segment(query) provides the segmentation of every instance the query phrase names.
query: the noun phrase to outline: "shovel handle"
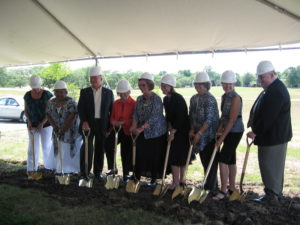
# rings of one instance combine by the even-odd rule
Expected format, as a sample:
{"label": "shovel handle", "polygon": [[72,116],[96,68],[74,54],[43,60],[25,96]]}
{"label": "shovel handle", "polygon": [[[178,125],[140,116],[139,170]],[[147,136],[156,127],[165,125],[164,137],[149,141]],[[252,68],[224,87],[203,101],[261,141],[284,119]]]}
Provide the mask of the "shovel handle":
{"label": "shovel handle", "polygon": [[184,181],[186,177],[187,172],[190,161],[192,151],[193,147],[193,145],[190,140],[190,145],[187,158],[185,166],[185,168],[182,180]]}
{"label": "shovel handle", "polygon": [[85,173],[87,177],[88,175],[88,138],[90,134],[90,130],[86,131],[87,130],[82,130],[83,136],[84,136],[85,148],[84,147],[85,155]]}
{"label": "shovel handle", "polygon": [[32,138],[31,137],[32,145],[32,153],[33,167],[33,171],[35,171],[35,139],[34,137],[37,132],[37,130],[33,129],[29,131],[31,132],[30,133]]}
{"label": "shovel handle", "polygon": [[166,170],[168,162],[170,149],[172,140],[169,140],[167,146],[166,154],[165,156],[164,167],[162,181],[162,186],[163,188],[166,172]]}
{"label": "shovel handle", "polygon": [[247,146],[245,157],[243,164],[243,166],[241,175],[240,184],[240,192],[243,193],[243,188],[242,190],[243,182],[243,181],[247,165],[248,158],[249,156],[250,148],[253,143],[253,139],[250,143],[249,140],[249,139],[247,136],[246,140]]}
{"label": "shovel handle", "polygon": [[213,153],[210,160],[206,173],[204,179],[203,184],[203,188],[205,184],[211,169],[213,162],[215,158],[215,156],[218,150],[218,148],[216,145],[213,151]]}
{"label": "shovel handle", "polygon": [[133,145],[132,152],[132,157],[133,173],[133,178],[136,179],[135,174],[136,157],[136,141],[138,137],[138,135],[134,136],[131,132],[132,144]]}
{"label": "shovel handle", "polygon": [[117,147],[118,143],[118,135],[122,127],[120,125],[117,130],[113,125],[113,129],[115,133],[115,140],[114,153],[113,164],[113,168],[114,174],[113,172],[113,177],[115,177],[116,160]]}

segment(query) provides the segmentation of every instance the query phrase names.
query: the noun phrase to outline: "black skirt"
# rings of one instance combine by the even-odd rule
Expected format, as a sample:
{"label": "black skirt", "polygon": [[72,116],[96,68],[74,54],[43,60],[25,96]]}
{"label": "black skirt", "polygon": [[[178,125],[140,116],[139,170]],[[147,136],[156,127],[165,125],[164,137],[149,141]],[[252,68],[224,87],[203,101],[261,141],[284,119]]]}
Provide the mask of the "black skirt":
{"label": "black skirt", "polygon": [[176,132],[174,138],[174,139],[171,144],[169,160],[169,164],[172,166],[178,166],[182,167],[185,166],[187,158],[189,147],[189,137],[187,132]]}
{"label": "black skirt", "polygon": [[151,179],[161,178],[163,174],[163,169],[165,157],[167,142],[167,137],[166,135],[162,135],[162,136],[150,139],[145,139],[144,137],[144,133],[141,133],[138,138],[136,145],[137,143],[136,163],[135,170],[137,178],[141,176],[148,177],[153,178]]}

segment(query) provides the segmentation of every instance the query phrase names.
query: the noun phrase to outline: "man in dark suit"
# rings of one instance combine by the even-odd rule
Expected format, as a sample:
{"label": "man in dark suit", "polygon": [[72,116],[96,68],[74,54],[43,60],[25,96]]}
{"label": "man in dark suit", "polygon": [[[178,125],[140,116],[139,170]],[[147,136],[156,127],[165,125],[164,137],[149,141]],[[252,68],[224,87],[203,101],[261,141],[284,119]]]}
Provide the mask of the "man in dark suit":
{"label": "man in dark suit", "polygon": [[291,116],[290,110],[291,106],[290,97],[286,86],[278,79],[273,66],[271,62],[267,61],[261,61],[257,67],[257,76],[264,90],[259,96],[252,107],[248,124],[248,126],[253,130],[246,135],[254,140],[254,144],[258,145],[258,158],[261,175],[264,186],[265,195],[254,200],[258,202],[268,202],[278,204],[278,198],[282,195],[284,176],[284,171],[287,146],[292,137]]}
{"label": "man in dark suit", "polygon": [[[88,139],[88,153],[89,157],[88,167],[88,171],[90,171],[92,164],[93,154],[94,152],[94,162],[93,167],[94,173],[97,178],[102,178],[102,174],[104,159],[104,142],[106,137],[108,133],[109,125],[109,119],[112,111],[112,107],[114,100],[113,92],[109,89],[102,86],[102,77],[100,67],[93,67],[90,71],[90,81],[91,87],[88,87],[81,90],[78,105],[78,111],[81,123],[79,128],[84,131],[90,131],[90,135]],[[84,142],[81,148],[80,161],[80,166],[81,176],[85,178],[85,159],[84,148],[85,144]],[[95,137],[95,144],[93,147],[93,141]]]}

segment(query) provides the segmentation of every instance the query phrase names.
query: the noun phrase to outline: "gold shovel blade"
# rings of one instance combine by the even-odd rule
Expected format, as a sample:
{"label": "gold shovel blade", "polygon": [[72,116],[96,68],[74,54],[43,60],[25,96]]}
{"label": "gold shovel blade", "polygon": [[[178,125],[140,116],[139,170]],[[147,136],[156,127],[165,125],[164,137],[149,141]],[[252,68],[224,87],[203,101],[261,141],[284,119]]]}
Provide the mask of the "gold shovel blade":
{"label": "gold shovel blade", "polygon": [[208,190],[202,190],[200,196],[199,200],[200,204],[204,202],[207,197],[207,195],[208,195],[210,191]]}
{"label": "gold shovel blade", "polygon": [[241,196],[238,190],[234,190],[230,196],[229,199],[229,201],[232,201],[239,200]]}
{"label": "gold shovel blade", "polygon": [[130,180],[127,182],[126,188],[126,192],[133,193],[138,193],[140,186],[140,181]]}
{"label": "gold shovel blade", "polygon": [[190,193],[188,197],[188,201],[189,205],[192,201],[199,201],[200,199],[201,191],[202,190],[196,187],[194,187]]}
{"label": "gold shovel blade", "polygon": [[114,184],[114,180],[113,175],[110,175],[106,177],[107,180],[106,181],[105,188],[108,190],[113,189],[114,185],[113,182]]}
{"label": "gold shovel blade", "polygon": [[28,179],[33,180],[40,180],[42,177],[42,173],[40,172],[28,172]]}
{"label": "gold shovel blade", "polygon": [[120,182],[120,177],[115,177],[113,180],[113,187],[114,189],[118,189]]}
{"label": "gold shovel blade", "polygon": [[172,199],[176,198],[178,196],[183,194],[184,188],[184,187],[180,185],[181,186],[177,186],[173,192],[172,195]]}
{"label": "gold shovel blade", "polygon": [[241,194],[238,200],[241,202],[243,202],[245,199],[247,194],[248,193],[245,192],[241,193]]}
{"label": "gold shovel blade", "polygon": [[159,184],[158,184],[155,189],[153,193],[154,196],[160,196],[158,195],[162,196],[166,194],[164,193],[166,193],[168,189],[168,185],[164,184],[165,185]]}

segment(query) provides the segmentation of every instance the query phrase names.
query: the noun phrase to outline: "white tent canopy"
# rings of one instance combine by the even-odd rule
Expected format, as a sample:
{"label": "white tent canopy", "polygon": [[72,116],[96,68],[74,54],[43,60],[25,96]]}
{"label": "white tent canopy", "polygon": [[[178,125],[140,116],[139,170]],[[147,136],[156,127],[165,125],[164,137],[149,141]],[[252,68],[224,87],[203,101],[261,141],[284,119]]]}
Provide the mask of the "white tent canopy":
{"label": "white tent canopy", "polygon": [[0,67],[7,66],[44,63],[58,61],[65,61],[73,59],[100,57],[114,57],[192,52],[243,49],[296,43],[300,43],[300,0],[0,0]]}

